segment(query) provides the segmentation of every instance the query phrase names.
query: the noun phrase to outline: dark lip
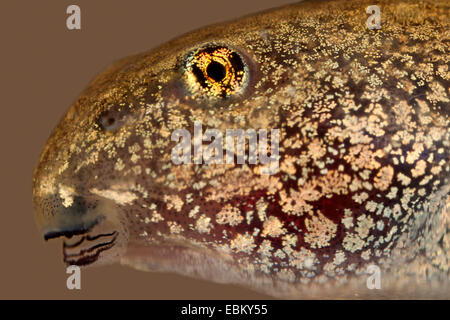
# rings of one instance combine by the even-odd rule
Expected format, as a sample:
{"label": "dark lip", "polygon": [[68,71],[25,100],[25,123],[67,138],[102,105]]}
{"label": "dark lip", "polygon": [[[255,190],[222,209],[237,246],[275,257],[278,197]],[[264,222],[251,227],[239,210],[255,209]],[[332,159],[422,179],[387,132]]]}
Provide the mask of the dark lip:
{"label": "dark lip", "polygon": [[[68,245],[64,241],[63,246],[63,252],[64,260],[67,264],[72,265],[76,265],[81,266],[90,264],[98,260],[100,253],[106,250],[110,249],[114,246],[118,236],[118,231],[114,231],[106,234],[99,234],[94,236],[84,235],[80,240],[73,244]],[[99,239],[103,237],[113,237],[109,241],[98,243],[86,249],[81,249],[78,253],[72,254],[68,254],[66,250],[68,248],[75,248],[80,245],[85,241],[93,241]]]}
{"label": "dark lip", "polygon": [[91,227],[92,228],[87,228],[79,229],[72,231],[53,231],[47,232],[44,236],[44,238],[47,242],[47,240],[61,237],[72,238],[70,237],[74,236],[87,233],[88,232],[93,228]]}
{"label": "dark lip", "polygon": [[84,234],[89,232],[90,231],[98,224],[103,220],[103,217],[99,217],[90,223],[87,227],[83,227],[75,228],[73,230],[51,231],[45,233],[44,237],[45,241],[56,238],[63,237],[70,238],[73,236]]}

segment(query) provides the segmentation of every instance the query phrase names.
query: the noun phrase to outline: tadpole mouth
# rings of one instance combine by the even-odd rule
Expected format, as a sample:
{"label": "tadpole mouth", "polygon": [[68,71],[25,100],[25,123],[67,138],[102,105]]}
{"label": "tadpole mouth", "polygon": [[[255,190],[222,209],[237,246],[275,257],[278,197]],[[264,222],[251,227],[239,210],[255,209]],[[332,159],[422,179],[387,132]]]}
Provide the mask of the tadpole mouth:
{"label": "tadpole mouth", "polygon": [[[79,265],[79,266],[91,264],[98,260],[100,253],[113,247],[117,239],[119,233],[115,230],[108,233],[93,233],[93,230],[105,219],[102,215],[89,224],[84,226],[69,230],[50,231],[44,234],[44,238],[46,241],[52,239],[63,238],[63,261],[69,265]],[[67,240],[71,239],[76,238],[73,242],[69,243]]]}
{"label": "tadpole mouth", "polygon": [[74,195],[70,198],[71,202],[63,203],[58,193],[48,194],[45,198],[35,197],[35,215],[45,241],[57,239],[62,239],[63,261],[68,265],[77,265],[81,266],[93,264],[102,265],[113,263],[117,261],[125,249],[127,231],[118,218],[118,211],[113,201],[95,196],[86,196]]}

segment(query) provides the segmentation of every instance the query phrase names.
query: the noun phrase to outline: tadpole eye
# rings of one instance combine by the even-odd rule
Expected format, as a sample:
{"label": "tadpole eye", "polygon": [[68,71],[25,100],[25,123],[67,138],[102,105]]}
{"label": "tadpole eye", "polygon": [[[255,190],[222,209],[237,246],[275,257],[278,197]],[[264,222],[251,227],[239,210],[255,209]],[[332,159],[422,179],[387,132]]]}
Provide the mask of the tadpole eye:
{"label": "tadpole eye", "polygon": [[243,91],[248,81],[248,69],[241,55],[234,50],[223,46],[213,45],[208,45],[192,51],[186,57],[184,63],[186,82],[189,90],[194,97],[211,97],[226,98]]}
{"label": "tadpole eye", "polygon": [[119,129],[124,123],[125,117],[127,113],[127,107],[119,106],[110,106],[108,110],[106,110],[99,115],[96,122],[97,126],[102,130],[106,131],[113,132]]}

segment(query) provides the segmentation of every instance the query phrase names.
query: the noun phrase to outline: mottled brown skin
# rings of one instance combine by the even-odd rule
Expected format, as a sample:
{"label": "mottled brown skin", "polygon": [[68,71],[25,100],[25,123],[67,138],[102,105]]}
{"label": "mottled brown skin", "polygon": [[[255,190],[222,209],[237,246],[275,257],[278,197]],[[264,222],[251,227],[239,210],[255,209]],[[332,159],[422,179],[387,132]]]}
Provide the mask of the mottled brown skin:
{"label": "mottled brown skin", "polygon": [[[449,298],[450,205],[449,194],[449,1],[345,1],[309,1],[189,33],[147,53],[122,60],[97,77],[80,96],[54,131],[43,151],[34,176],[33,196],[37,222],[46,238],[65,237],[65,261],[71,264],[97,264],[119,262],[139,269],[172,271],[213,281],[242,284],[274,296],[294,298],[398,298]],[[273,175],[261,175],[259,165],[174,165],[170,157],[173,146],[170,135],[178,127],[192,131],[194,121],[200,121],[205,128],[280,129],[280,171]],[[217,97],[189,82],[183,62],[188,53],[205,45],[221,45],[239,53],[246,65],[247,82],[236,92],[225,97]],[[381,7],[381,30],[369,30],[366,26],[366,7],[374,3]],[[366,269],[371,263],[381,268],[382,290],[368,290]]]}

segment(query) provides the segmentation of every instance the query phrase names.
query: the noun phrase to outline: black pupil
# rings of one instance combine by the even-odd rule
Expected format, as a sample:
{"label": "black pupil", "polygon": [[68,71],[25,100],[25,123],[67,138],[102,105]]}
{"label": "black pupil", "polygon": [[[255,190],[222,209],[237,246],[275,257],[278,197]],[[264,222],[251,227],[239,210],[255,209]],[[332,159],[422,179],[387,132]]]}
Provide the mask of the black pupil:
{"label": "black pupil", "polygon": [[226,73],[225,67],[221,64],[219,62],[213,61],[207,66],[207,67],[206,71],[208,76],[209,77],[218,82],[222,81],[225,77]]}
{"label": "black pupil", "polygon": [[110,117],[107,119],[107,123],[110,127],[111,126],[115,123],[115,118]]}

